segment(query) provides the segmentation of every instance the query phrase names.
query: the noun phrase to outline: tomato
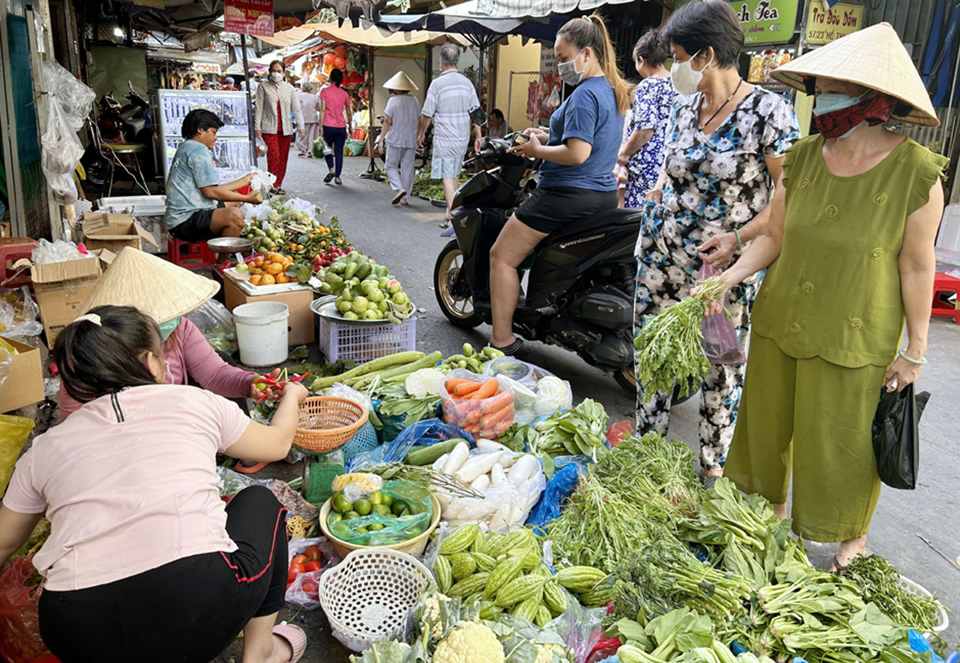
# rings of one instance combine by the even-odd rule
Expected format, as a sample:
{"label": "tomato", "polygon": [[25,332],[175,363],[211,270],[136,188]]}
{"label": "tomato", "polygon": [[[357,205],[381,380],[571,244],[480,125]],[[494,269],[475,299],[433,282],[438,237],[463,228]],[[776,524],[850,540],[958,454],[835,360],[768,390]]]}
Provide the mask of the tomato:
{"label": "tomato", "polygon": [[302,591],[309,596],[314,596],[318,595],[318,585],[314,582],[309,580],[305,580],[301,586]]}
{"label": "tomato", "polygon": [[317,546],[309,546],[304,553],[309,559],[314,561],[318,561],[322,559],[322,554],[320,550]]}
{"label": "tomato", "polygon": [[304,567],[306,572],[311,572],[321,570],[322,566],[320,562],[316,561],[310,561]]}
{"label": "tomato", "polygon": [[297,575],[305,572],[305,567],[301,564],[293,563],[290,567],[288,574],[288,582],[292,582],[296,579]]}
{"label": "tomato", "polygon": [[302,565],[309,561],[308,556],[303,554],[299,554],[292,559],[292,564],[297,564]]}

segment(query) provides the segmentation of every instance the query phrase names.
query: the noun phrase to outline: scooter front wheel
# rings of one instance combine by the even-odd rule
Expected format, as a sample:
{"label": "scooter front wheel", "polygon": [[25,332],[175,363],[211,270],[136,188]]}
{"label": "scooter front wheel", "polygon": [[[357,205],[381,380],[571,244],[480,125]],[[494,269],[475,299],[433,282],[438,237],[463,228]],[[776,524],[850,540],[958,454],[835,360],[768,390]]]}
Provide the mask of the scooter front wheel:
{"label": "scooter front wheel", "polygon": [[466,329],[471,329],[480,325],[484,321],[474,310],[472,297],[469,293],[469,286],[460,273],[463,265],[463,255],[457,241],[453,240],[446,245],[438,257],[435,268],[434,279],[434,288],[439,306],[444,314],[453,325]]}

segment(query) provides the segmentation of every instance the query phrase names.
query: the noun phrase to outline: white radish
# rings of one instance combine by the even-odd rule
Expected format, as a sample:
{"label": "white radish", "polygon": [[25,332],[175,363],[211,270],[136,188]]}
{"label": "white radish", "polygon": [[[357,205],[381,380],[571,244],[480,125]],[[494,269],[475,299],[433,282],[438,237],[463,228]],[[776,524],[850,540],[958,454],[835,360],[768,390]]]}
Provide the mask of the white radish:
{"label": "white radish", "polygon": [[485,489],[490,486],[491,482],[490,476],[486,474],[482,474],[473,481],[470,485],[471,488],[475,490],[481,490]]}
{"label": "white radish", "polygon": [[492,440],[488,440],[484,438],[481,438],[476,441],[477,448],[484,451],[494,451],[509,452],[510,450],[508,447]]}
{"label": "white radish", "polygon": [[495,463],[497,463],[502,455],[500,452],[489,452],[475,455],[465,462],[455,474],[455,476],[465,483],[471,483],[479,477],[488,473]]}
{"label": "white radish", "polygon": [[446,507],[442,509],[442,517],[446,520],[454,520],[460,518],[461,509],[460,506],[455,503],[451,502]]}
{"label": "white radish", "polygon": [[454,449],[450,452],[449,457],[444,464],[442,473],[453,476],[458,472],[469,457],[469,445],[465,442],[461,442],[456,445]]}
{"label": "white radish", "polygon": [[441,506],[442,511],[445,511],[451,503],[451,498],[447,494],[440,492],[435,492],[434,495]]}
{"label": "white radish", "polygon": [[507,519],[509,523],[520,523],[524,520],[525,510],[521,507],[515,507],[511,509],[509,518]]}
{"label": "white radish", "polygon": [[508,522],[508,518],[511,510],[508,505],[503,505],[496,511],[490,521],[489,527],[491,532],[496,532],[505,529],[509,523]]}
{"label": "white radish", "polygon": [[496,486],[507,481],[507,477],[502,465],[498,462],[492,467],[490,475],[490,482],[492,486]]}
{"label": "white radish", "polygon": [[468,522],[476,522],[488,515],[490,511],[490,507],[486,505],[483,500],[471,500],[461,507],[459,513],[459,519]]}
{"label": "white radish", "polygon": [[450,455],[449,453],[442,455],[437,461],[433,462],[432,469],[435,472],[442,472],[444,466]]}
{"label": "white radish", "polygon": [[511,482],[522,482],[527,480],[532,477],[539,468],[539,463],[536,457],[530,454],[521,457],[510,470],[508,477]]}
{"label": "white radish", "polygon": [[503,453],[501,458],[499,462],[504,469],[508,469],[512,467],[520,456],[521,455],[512,451],[508,451]]}

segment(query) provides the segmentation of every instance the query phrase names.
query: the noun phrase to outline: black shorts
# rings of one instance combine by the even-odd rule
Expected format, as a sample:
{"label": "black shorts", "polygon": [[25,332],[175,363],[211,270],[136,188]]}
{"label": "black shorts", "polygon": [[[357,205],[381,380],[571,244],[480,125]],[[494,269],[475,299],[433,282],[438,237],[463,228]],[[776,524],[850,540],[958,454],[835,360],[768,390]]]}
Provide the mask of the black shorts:
{"label": "black shorts", "polygon": [[567,224],[597,213],[618,207],[618,191],[604,191],[567,187],[553,187],[549,188],[539,188],[515,212],[516,217],[525,225],[539,232],[550,234]]}
{"label": "black shorts", "polygon": [[225,207],[224,201],[218,201],[217,208],[200,210],[195,211],[188,219],[168,230],[169,234],[182,241],[193,243],[210,240],[219,237],[220,235],[212,231],[212,215],[216,209],[220,209]]}
{"label": "black shorts", "polygon": [[277,613],[284,605],[287,575],[286,511],[271,492],[260,485],[241,490],[227,507],[227,533],[239,548],[233,553],[216,552],[187,557],[131,577],[86,589],[60,592],[44,590],[38,603],[40,634],[49,650],[64,663],[95,661],[99,663],[121,663],[134,660],[143,663],[205,663],[217,657],[228,646],[251,618]]}

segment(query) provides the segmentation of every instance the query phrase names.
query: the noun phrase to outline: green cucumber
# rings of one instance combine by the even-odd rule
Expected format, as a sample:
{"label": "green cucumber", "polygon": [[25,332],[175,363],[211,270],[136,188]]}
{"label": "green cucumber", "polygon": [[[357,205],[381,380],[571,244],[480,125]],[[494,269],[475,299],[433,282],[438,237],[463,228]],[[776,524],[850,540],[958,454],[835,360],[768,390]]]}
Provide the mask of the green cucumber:
{"label": "green cucumber", "polygon": [[441,457],[446,454],[452,451],[455,446],[464,440],[460,438],[454,438],[449,440],[438,442],[429,446],[414,446],[404,459],[404,463],[408,465],[419,466],[424,466],[431,465]]}

